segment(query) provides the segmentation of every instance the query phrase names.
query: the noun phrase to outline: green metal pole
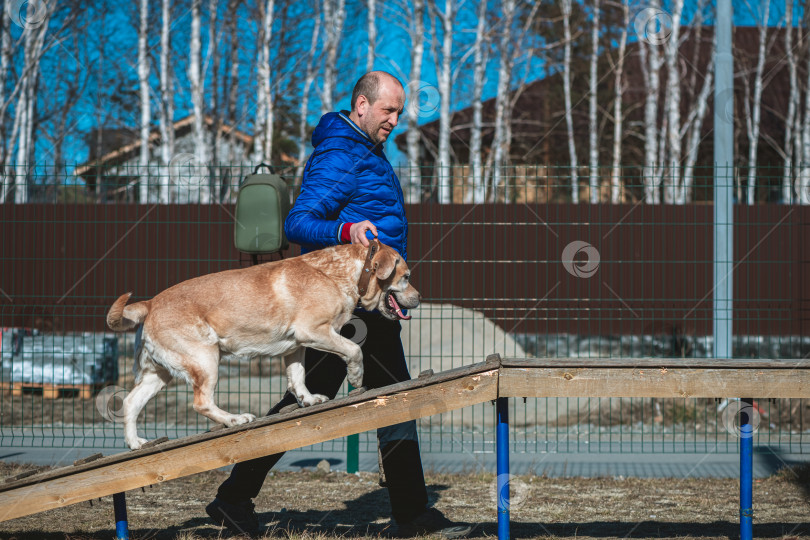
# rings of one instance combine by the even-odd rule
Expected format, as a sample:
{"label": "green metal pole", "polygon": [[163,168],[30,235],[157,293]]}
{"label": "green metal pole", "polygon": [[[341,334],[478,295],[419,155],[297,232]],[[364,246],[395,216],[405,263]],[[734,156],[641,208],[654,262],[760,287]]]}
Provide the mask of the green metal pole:
{"label": "green metal pole", "polygon": [[[347,436],[347,455],[346,459],[347,469],[347,473],[353,474],[359,472],[359,434],[355,434]],[[353,386],[349,383],[349,391],[354,390]]]}

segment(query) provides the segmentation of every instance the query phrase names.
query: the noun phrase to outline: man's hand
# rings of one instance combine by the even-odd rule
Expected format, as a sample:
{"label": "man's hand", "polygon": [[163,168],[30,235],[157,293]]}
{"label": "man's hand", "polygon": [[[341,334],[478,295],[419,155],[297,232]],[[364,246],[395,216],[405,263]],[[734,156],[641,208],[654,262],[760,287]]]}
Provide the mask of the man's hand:
{"label": "man's hand", "polygon": [[368,248],[369,242],[366,236],[366,231],[371,231],[376,238],[379,235],[374,224],[367,220],[361,222],[355,223],[350,227],[350,235],[351,243],[354,244],[360,243]]}

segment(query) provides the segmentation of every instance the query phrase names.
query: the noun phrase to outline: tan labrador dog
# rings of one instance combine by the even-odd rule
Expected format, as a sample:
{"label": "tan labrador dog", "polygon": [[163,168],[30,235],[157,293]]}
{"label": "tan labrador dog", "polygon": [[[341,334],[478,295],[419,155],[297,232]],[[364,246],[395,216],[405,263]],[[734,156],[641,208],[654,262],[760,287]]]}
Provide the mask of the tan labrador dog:
{"label": "tan labrador dog", "polygon": [[175,376],[193,385],[193,410],[220,424],[232,426],[254,421],[253,414],[231,414],[217,407],[213,400],[221,354],[226,353],[248,357],[263,356],[284,356],[288,387],[302,407],[329,400],[326,396],[310,393],[305,385],[304,347],[339,355],[346,362],[349,382],[356,387],[362,386],[363,374],[362,352],[359,346],[339,333],[358,304],[367,310],[377,310],[390,320],[407,319],[401,308],[416,308],[422,297],[411,284],[408,266],[395,250],[374,240],[368,248],[358,244],[334,246],[297,257],[198,277],[173,286],[149,300],[126,305],[132,293],[123,294],[112,306],[107,315],[107,324],[115,331],[123,331],[143,323],[142,343],[136,354],[136,385],[123,401],[123,418],[126,444],[132,449],[139,449],[147,441],[137,435],[136,421],[143,407]]}

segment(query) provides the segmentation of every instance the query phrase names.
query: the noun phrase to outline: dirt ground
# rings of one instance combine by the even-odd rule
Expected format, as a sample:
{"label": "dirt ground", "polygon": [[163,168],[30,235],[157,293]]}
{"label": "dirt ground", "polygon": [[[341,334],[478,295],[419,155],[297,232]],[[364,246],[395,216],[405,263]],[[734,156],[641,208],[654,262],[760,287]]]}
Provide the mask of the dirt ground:
{"label": "dirt ground", "polygon": [[[512,480],[512,538],[738,538],[738,482],[733,479],[639,479],[635,478],[555,479],[538,476],[520,476]],[[379,487],[376,473],[351,474],[308,470],[300,472],[271,473],[256,503],[265,538],[309,539],[389,537],[387,490]],[[203,509],[227,474],[214,471],[127,493],[131,539],[190,540],[230,537],[225,530],[209,523]],[[810,467],[783,471],[769,478],[754,481],[754,536],[758,538],[810,539]],[[0,523],[0,539],[33,540],[108,540],[115,537],[111,496],[73,506]],[[453,475],[426,474],[431,502],[451,519],[476,524],[471,537],[497,537],[493,474]],[[16,474],[29,467],[0,463],[0,478]]]}

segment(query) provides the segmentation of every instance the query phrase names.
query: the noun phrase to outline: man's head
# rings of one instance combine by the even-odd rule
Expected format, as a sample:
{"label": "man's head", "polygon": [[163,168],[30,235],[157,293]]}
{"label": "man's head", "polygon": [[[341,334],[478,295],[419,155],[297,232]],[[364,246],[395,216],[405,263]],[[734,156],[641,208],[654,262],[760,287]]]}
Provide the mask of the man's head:
{"label": "man's head", "polygon": [[403,86],[398,79],[388,73],[381,71],[372,71],[360,78],[354,88],[352,96],[350,117],[371,139],[376,144],[386,141],[391,132],[398,123],[399,115],[403,112],[405,101],[405,94]]}

